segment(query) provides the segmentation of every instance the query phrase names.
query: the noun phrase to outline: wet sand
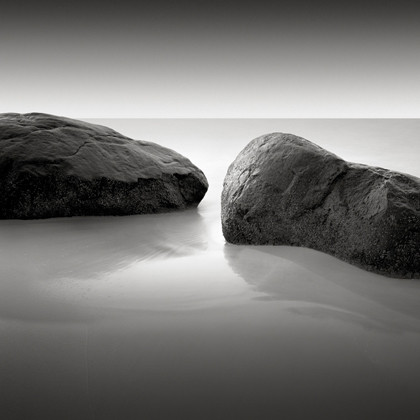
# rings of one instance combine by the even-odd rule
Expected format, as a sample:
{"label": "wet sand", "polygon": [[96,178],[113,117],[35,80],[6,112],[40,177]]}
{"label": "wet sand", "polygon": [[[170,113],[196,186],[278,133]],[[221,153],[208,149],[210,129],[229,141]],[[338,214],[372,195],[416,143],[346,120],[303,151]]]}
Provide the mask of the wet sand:
{"label": "wet sand", "polygon": [[420,382],[420,281],[389,278],[369,273],[324,254],[305,248],[240,246],[226,244],[221,234],[219,200],[223,178],[229,163],[252,138],[271,131],[286,131],[306,137],[346,159],[387,167],[420,176],[418,168],[420,121],[414,120],[102,120],[105,124],[127,135],[160,143],[184,154],[205,171],[212,187],[198,209],[178,213],[121,217],[96,217],[0,222],[0,411],[5,419],[331,419],[417,419],[420,412],[418,393]]}

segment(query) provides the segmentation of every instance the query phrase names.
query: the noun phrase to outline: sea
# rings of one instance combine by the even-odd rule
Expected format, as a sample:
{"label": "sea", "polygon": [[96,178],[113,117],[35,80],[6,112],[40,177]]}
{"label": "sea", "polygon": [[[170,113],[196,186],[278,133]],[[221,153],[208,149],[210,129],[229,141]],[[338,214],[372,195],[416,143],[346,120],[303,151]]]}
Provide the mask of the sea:
{"label": "sea", "polygon": [[152,141],[180,152],[205,172],[210,188],[197,209],[154,215],[58,218],[39,220],[0,220],[0,418],[7,420],[88,420],[201,420],[386,419],[420,419],[420,280],[391,278],[371,273],[327,255],[307,248],[280,246],[239,246],[226,243],[221,231],[220,198],[226,171],[240,151],[255,137],[274,132],[290,133],[306,138],[347,160],[387,168],[420,177],[420,119],[91,119],[87,122],[108,126],[131,138]]}

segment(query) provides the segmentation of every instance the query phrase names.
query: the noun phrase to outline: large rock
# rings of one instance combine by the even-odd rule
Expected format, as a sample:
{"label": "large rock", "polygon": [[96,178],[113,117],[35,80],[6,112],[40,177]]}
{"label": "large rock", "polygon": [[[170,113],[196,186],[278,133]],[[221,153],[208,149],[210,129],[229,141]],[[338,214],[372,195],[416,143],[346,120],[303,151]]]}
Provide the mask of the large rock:
{"label": "large rock", "polygon": [[82,215],[122,215],[160,212],[198,205],[208,189],[208,183],[203,173],[186,158],[171,150],[150,142],[132,140],[109,128],[66,118],[36,113],[30,114],[0,113],[0,218],[39,218]]}
{"label": "large rock", "polygon": [[227,241],[236,244],[263,244],[304,246],[325,252],[371,271],[395,277],[420,277],[420,178],[380,168],[347,162],[305,139],[290,134],[274,133],[252,140],[230,166],[225,178],[222,196],[222,223],[223,233]]}

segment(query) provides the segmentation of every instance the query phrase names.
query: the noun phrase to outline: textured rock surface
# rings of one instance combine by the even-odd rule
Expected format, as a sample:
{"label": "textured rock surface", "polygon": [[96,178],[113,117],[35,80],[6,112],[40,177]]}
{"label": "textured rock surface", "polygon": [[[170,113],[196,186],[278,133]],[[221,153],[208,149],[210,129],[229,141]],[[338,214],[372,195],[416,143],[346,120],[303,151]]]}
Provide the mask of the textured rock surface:
{"label": "textured rock surface", "polygon": [[122,215],[160,212],[198,205],[208,189],[208,183],[203,173],[186,158],[171,150],[150,142],[132,140],[109,128],[66,118],[37,113],[29,114],[0,114],[0,218],[39,218],[82,215]]}
{"label": "textured rock surface", "polygon": [[230,166],[225,178],[222,196],[222,223],[223,233],[227,241],[236,244],[263,244],[304,246],[325,252],[371,271],[397,277],[420,277],[420,179],[409,175],[369,166],[347,162],[305,139],[290,134],[274,133],[252,140]]}

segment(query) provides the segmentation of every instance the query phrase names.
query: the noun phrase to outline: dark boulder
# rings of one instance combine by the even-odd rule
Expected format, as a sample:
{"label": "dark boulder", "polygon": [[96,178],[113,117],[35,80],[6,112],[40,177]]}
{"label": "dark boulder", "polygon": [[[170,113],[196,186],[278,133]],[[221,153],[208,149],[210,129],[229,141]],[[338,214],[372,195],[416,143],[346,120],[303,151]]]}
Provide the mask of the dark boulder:
{"label": "dark boulder", "polygon": [[305,139],[290,134],[274,133],[260,137],[250,142],[230,166],[225,178],[222,196],[222,222],[223,234],[228,242],[236,244],[262,244],[303,246],[322,251],[371,271],[395,277],[420,278],[420,179],[409,175],[375,167],[347,162]]}
{"label": "dark boulder", "polygon": [[208,184],[204,174],[185,157],[171,150],[154,143],[130,139],[109,128],[76,120],[39,113],[25,114],[6,113],[0,115],[0,218],[40,218],[66,216],[99,215],[123,215],[161,212],[197,206],[207,191]]}

